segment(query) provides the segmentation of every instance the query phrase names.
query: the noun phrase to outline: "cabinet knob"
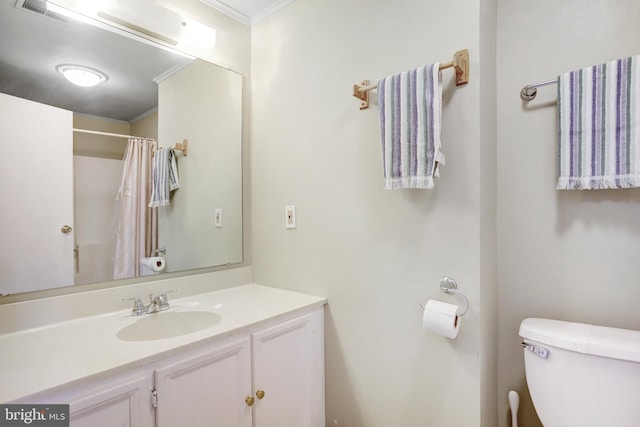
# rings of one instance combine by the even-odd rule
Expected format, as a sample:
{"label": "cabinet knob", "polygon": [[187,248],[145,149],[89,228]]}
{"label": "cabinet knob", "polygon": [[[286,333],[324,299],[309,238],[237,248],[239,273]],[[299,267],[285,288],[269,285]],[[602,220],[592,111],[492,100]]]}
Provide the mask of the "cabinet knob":
{"label": "cabinet knob", "polygon": [[258,399],[263,399],[265,395],[265,392],[262,390],[258,390],[257,392],[256,390],[256,395]]}
{"label": "cabinet knob", "polygon": [[255,400],[252,396],[248,396],[247,398],[246,396],[245,402],[247,405],[248,406],[252,406],[254,404]]}
{"label": "cabinet knob", "polygon": [[63,225],[61,228],[61,232],[65,234],[67,234],[71,232],[72,231],[72,227],[68,225]]}

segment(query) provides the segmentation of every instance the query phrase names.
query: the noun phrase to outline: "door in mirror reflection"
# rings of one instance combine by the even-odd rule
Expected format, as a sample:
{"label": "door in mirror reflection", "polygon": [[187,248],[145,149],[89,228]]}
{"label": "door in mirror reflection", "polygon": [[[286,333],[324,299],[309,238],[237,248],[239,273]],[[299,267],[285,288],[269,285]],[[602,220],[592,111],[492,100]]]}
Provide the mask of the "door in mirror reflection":
{"label": "door in mirror reflection", "polygon": [[4,231],[0,248],[0,295],[64,286],[73,283],[74,265],[74,229],[63,231],[62,226],[73,226],[72,112],[0,93],[0,128],[3,134],[0,140],[0,148],[3,154],[3,165],[0,169],[0,181],[2,185],[2,219]]}

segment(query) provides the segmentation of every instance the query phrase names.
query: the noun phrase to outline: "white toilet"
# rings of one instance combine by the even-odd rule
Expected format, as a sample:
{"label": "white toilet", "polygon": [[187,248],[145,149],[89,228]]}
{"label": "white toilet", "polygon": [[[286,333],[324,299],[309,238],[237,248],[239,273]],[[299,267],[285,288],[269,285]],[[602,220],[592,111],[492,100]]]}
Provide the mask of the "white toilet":
{"label": "white toilet", "polygon": [[523,340],[526,380],[538,416],[545,427],[640,427],[640,331],[627,330],[547,319],[529,318],[522,321],[519,332]]}

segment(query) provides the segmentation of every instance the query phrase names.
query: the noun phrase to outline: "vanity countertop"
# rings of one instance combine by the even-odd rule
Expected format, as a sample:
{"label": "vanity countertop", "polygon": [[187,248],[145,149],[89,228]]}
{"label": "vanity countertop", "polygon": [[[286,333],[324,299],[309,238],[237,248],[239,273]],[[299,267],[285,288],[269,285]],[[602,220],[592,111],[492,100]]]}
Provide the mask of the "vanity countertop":
{"label": "vanity countertop", "polygon": [[0,403],[15,402],[41,392],[63,386],[79,385],[107,373],[111,374],[144,365],[154,359],[217,337],[225,336],[276,317],[326,304],[326,298],[255,284],[250,284],[181,298],[168,298],[172,308],[166,312],[196,311],[210,311],[220,316],[219,322],[206,329],[170,338],[142,341],[123,341],[116,336],[121,329],[147,316],[162,316],[164,312],[135,317],[131,315],[130,309],[57,323],[37,328],[0,335]]}

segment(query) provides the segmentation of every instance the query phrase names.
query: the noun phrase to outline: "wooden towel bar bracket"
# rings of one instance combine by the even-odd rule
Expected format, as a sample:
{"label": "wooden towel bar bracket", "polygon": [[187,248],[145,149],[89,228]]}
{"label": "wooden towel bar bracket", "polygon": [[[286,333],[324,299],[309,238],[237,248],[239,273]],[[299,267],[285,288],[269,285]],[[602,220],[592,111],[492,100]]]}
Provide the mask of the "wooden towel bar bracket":
{"label": "wooden towel bar bracket", "polygon": [[369,87],[370,81],[368,80],[364,80],[359,84],[354,84],[353,89],[353,96],[360,99],[360,110],[369,108],[369,91],[374,88],[364,90]]}
{"label": "wooden towel bar bracket", "polygon": [[[446,63],[441,63],[438,70],[442,70],[448,68],[454,68],[456,79],[456,86],[466,85],[469,81],[469,58],[468,49],[456,51],[453,57],[453,61]],[[355,84],[353,87],[353,96],[360,100],[360,110],[367,109],[369,106],[369,91],[377,88],[377,84],[371,85],[369,80],[364,80],[359,84]]]}
{"label": "wooden towel bar bracket", "polygon": [[183,156],[185,156],[185,158],[188,154],[188,139],[183,139],[183,142],[181,143],[176,143],[175,148],[175,149],[180,150],[183,152]]}

